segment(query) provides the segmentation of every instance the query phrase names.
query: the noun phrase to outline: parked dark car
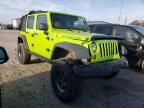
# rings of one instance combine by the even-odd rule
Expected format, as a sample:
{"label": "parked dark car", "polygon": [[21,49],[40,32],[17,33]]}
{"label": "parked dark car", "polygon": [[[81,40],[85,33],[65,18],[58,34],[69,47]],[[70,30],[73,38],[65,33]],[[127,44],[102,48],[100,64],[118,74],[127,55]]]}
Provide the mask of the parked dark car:
{"label": "parked dark car", "polygon": [[128,61],[131,66],[140,66],[142,69],[144,73],[144,27],[142,26],[127,25],[123,25],[107,24],[89,24],[90,29],[92,33],[97,33],[116,36],[121,36],[123,38],[123,42],[122,40],[121,42],[124,47],[122,51],[123,51],[123,55],[127,58]]}
{"label": "parked dark car", "polygon": [[4,47],[0,46],[0,64],[7,62],[8,58],[8,57],[7,53]]}

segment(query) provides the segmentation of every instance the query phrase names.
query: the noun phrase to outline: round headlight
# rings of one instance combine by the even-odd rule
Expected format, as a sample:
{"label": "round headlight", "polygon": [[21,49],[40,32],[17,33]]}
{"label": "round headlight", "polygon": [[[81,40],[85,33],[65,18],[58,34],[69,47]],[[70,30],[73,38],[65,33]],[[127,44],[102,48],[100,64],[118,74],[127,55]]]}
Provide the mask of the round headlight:
{"label": "round headlight", "polygon": [[96,47],[95,43],[92,43],[91,46],[92,51],[95,52],[96,51]]}

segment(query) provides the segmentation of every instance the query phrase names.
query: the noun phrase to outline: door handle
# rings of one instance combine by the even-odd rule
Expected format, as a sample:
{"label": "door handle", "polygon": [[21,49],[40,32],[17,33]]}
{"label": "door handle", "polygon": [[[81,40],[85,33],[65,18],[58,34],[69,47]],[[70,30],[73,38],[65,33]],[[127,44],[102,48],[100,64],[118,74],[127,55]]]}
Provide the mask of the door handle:
{"label": "door handle", "polygon": [[48,36],[45,38],[48,40],[50,40],[50,37]]}
{"label": "door handle", "polygon": [[35,37],[33,36],[38,35],[38,33],[34,33],[30,36]]}
{"label": "door handle", "polygon": [[33,33],[33,35],[38,35],[38,33]]}

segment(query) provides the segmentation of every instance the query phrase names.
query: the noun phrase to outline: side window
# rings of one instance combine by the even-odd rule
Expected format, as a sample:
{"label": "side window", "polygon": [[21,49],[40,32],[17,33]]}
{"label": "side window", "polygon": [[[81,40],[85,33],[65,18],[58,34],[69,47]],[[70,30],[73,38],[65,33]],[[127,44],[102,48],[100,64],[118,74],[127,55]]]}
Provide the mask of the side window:
{"label": "side window", "polygon": [[25,31],[26,29],[26,16],[25,16],[21,18],[20,25],[19,26],[21,31]]}
{"label": "side window", "polygon": [[141,37],[134,31],[131,29],[127,27],[117,27],[115,35],[118,36],[120,36],[126,40],[126,41],[134,43],[139,43],[141,41]]}
{"label": "side window", "polygon": [[93,31],[95,33],[103,34],[103,27],[99,26],[94,26]]}
{"label": "side window", "polygon": [[105,27],[99,26],[95,26],[93,30],[95,33],[106,34],[107,35],[111,35],[113,30],[113,27]]}
{"label": "side window", "polygon": [[34,21],[34,16],[28,16],[27,28],[29,29],[33,29]]}
{"label": "side window", "polygon": [[103,32],[103,34],[110,35],[112,35],[113,27],[104,27]]}
{"label": "side window", "polygon": [[47,16],[45,15],[38,15],[37,18],[37,23],[36,27],[39,31],[40,29],[39,25],[42,24],[46,24],[47,26]]}
{"label": "side window", "polygon": [[94,25],[89,25],[90,31],[91,32],[93,32]]}
{"label": "side window", "polygon": [[130,35],[131,35],[132,38],[132,42],[136,43],[140,43],[142,39],[140,35],[134,31],[130,30],[132,31]]}

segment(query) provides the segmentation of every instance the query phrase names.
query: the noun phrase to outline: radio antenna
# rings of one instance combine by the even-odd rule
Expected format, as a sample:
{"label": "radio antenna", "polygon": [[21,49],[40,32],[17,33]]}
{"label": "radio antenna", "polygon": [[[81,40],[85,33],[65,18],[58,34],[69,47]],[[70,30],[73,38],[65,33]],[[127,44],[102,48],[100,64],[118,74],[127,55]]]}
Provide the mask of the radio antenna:
{"label": "radio antenna", "polygon": [[120,8],[119,21],[119,25],[121,21],[122,8],[123,2],[123,1],[124,0],[121,0]]}

